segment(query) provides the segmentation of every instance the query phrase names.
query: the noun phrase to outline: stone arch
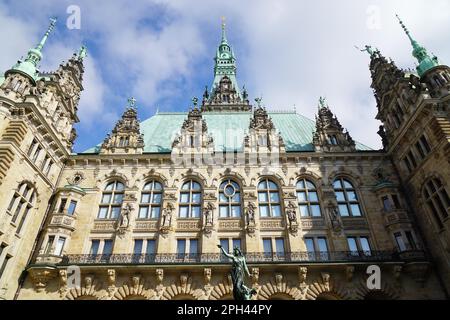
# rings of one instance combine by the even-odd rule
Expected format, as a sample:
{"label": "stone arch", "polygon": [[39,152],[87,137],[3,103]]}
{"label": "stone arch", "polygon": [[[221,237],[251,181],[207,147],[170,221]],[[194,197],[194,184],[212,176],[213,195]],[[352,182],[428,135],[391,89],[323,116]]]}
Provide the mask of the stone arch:
{"label": "stone arch", "polygon": [[305,178],[303,179],[311,180],[315,185],[317,189],[321,188],[324,182],[323,181],[322,177],[320,176],[316,173],[306,169],[305,167],[302,167],[299,171],[295,173],[295,177],[291,178],[289,184],[294,187],[299,180]]}
{"label": "stone arch", "polygon": [[210,300],[223,300],[225,296],[226,297],[231,295],[232,298],[233,293],[233,289],[232,285],[229,284],[229,282],[224,280],[213,288],[213,289],[210,296]]}
{"label": "stone arch", "polygon": [[218,184],[214,187],[220,188],[219,187],[222,181],[226,179],[230,179],[235,181],[239,184],[241,188],[246,187],[247,187],[247,184],[245,178],[240,174],[238,172],[227,169],[224,172],[219,174],[219,178],[217,180]]}
{"label": "stone arch", "polygon": [[87,288],[85,287],[79,287],[68,290],[64,297],[64,300],[99,300],[100,298],[97,293],[95,286],[95,285],[92,286]]}
{"label": "stone arch", "polygon": [[163,186],[165,188],[169,187],[168,179],[162,174],[158,172],[153,169],[149,170],[146,174],[145,172],[138,180],[135,181],[139,182],[139,187],[137,188],[141,191],[143,187],[148,181],[153,180],[160,182]]}
{"label": "stone arch", "polygon": [[328,300],[339,300],[350,299],[346,291],[341,285],[332,280],[326,281],[324,279],[320,279],[310,284],[306,293],[305,298],[308,300],[315,300],[319,299]]}
{"label": "stone arch", "polygon": [[125,189],[129,187],[129,179],[123,174],[114,169],[109,173],[104,175],[104,177],[102,180],[98,180],[98,181],[101,185],[101,189],[103,190],[109,182],[116,180],[120,181],[121,182],[125,185]]}
{"label": "stone arch", "polygon": [[285,179],[280,175],[276,173],[268,174],[264,174],[258,173],[257,176],[256,180],[255,178],[256,184],[255,186],[257,187],[257,186],[261,180],[265,178],[273,180],[276,182],[280,189],[287,186],[286,183]]}
{"label": "stone arch", "polygon": [[273,299],[279,297],[284,297],[289,298],[293,300],[299,300],[302,298],[302,294],[300,290],[296,287],[291,287],[287,282],[283,281],[277,283],[276,280],[271,280],[271,281],[261,286],[258,292],[257,297],[258,300],[268,300]]}
{"label": "stone arch", "polygon": [[328,184],[331,186],[336,178],[341,177],[348,179],[354,186],[354,187],[358,189],[362,186],[363,186],[363,182],[359,174],[356,173],[341,167],[337,170],[332,171],[328,176]]}
{"label": "stone arch", "polygon": [[[208,183],[207,180],[201,173],[195,172],[191,169],[188,169],[186,172],[181,174],[181,179],[174,179],[174,182],[173,187],[181,187],[181,185],[185,182],[190,179],[194,180],[200,183],[203,189],[208,187]],[[179,186],[176,185],[177,182],[181,182]]]}
{"label": "stone arch", "polygon": [[178,284],[173,284],[165,288],[165,290],[160,300],[177,300],[175,299],[183,300],[189,297],[193,300],[198,300],[205,295],[204,290],[200,289],[196,289],[194,284],[192,284],[192,278],[182,275]]}
{"label": "stone arch", "polygon": [[362,300],[371,295],[373,295],[372,298],[380,297],[382,296],[388,300],[399,300],[399,292],[393,287],[385,281],[381,281],[381,288],[378,290],[369,290],[367,287],[366,280],[362,279],[357,285],[354,291],[354,298],[358,300]]}
{"label": "stone arch", "polygon": [[113,300],[149,300],[155,296],[155,292],[151,289],[147,289],[144,287],[145,283],[141,281],[137,285],[133,286],[128,284],[125,284],[118,288],[113,297]]}

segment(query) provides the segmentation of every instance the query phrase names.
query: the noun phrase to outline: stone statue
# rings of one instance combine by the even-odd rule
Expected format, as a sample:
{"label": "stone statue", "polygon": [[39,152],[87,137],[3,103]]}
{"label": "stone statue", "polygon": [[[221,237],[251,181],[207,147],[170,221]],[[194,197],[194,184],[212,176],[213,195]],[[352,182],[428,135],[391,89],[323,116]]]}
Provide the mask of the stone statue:
{"label": "stone statue", "polygon": [[248,207],[246,209],[247,219],[247,223],[248,225],[254,223],[255,221],[255,209],[256,209],[253,203],[249,203]]}
{"label": "stone statue", "polygon": [[130,204],[127,204],[122,210],[121,214],[120,223],[120,228],[127,228],[129,224],[129,214],[131,213],[132,209],[132,208]]}
{"label": "stone statue", "polygon": [[251,297],[256,294],[256,290],[248,288],[244,283],[245,275],[250,276],[250,275],[246,262],[245,258],[241,251],[238,247],[235,247],[232,254],[227,253],[220,244],[218,246],[221,250],[223,254],[227,257],[232,260],[232,267],[231,274],[233,286],[233,296],[235,300],[251,300]]}
{"label": "stone statue", "polygon": [[213,212],[214,208],[214,206],[210,201],[205,208],[204,212],[205,220],[205,225],[211,225],[213,224],[212,217]]}
{"label": "stone statue", "polygon": [[166,207],[163,211],[162,219],[162,226],[165,227],[170,227],[172,218],[172,213],[174,208],[172,204],[172,203],[169,202]]}

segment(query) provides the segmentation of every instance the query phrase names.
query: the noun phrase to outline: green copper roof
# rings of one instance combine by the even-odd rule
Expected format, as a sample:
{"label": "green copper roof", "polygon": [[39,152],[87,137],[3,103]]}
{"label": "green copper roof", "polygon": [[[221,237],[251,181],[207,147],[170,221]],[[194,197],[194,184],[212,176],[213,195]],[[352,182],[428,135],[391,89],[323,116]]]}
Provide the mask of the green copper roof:
{"label": "green copper roof", "polygon": [[28,52],[26,59],[24,61],[20,60],[7,72],[14,71],[18,71],[29,76],[35,81],[39,78],[39,72],[37,69],[39,63],[42,59],[42,50],[49,35],[53,29],[56,23],[56,18],[49,19],[51,22],[46,32],[43,37],[39,43],[35,48],[31,48]]}
{"label": "green copper roof", "polygon": [[[219,152],[228,151],[239,151],[243,150],[243,146],[244,136],[248,131],[250,120],[252,116],[252,112],[210,112],[202,114],[207,124],[208,131],[214,139],[215,150]],[[176,133],[178,133],[184,121],[187,117],[187,113],[174,113],[158,113],[140,124],[141,133],[143,133],[145,145],[144,152],[149,153],[167,153],[171,152],[171,145]],[[291,112],[268,112],[275,126],[281,134],[286,146],[286,151],[291,152],[314,151],[314,147],[312,143],[315,126],[315,122],[301,115]],[[81,153],[99,153],[100,145],[87,150]],[[372,150],[372,149],[358,142],[356,144],[358,150]]]}
{"label": "green copper roof", "polygon": [[404,30],[408,37],[410,41],[413,48],[413,53],[412,51],[413,56],[417,59],[419,64],[416,68],[419,76],[421,77],[427,71],[441,64],[436,56],[430,57],[425,47],[422,46],[413,38],[403,22],[397,14],[397,16],[400,24]]}

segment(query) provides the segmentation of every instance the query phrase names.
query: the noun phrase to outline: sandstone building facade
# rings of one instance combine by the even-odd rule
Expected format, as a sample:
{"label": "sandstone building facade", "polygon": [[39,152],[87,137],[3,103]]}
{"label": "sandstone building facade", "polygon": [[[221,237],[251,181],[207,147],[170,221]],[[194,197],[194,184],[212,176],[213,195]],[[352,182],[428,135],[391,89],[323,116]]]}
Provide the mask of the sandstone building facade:
{"label": "sandstone building facade", "polygon": [[[256,299],[446,299],[450,290],[450,176],[449,163],[450,141],[450,68],[429,55],[402,24],[411,42],[418,64],[417,73],[403,71],[377,51],[367,46],[379,120],[383,123],[379,132],[383,140],[384,150],[373,150],[355,141],[342,126],[324,99],[320,98],[315,122],[293,112],[267,111],[258,98],[253,106],[246,90],[238,86],[234,53],[226,38],[224,26],[215,61],[213,86],[206,89],[201,102],[194,98],[189,112],[157,113],[149,119],[139,123],[136,100],[130,99],[121,118],[102,143],[82,153],[71,153],[76,138],[77,106],[83,87],[85,47],[51,74],[37,71],[44,45],[56,22],[52,21],[41,42],[0,79],[0,299],[232,299],[230,264],[219,253],[217,243],[230,250],[237,245],[245,252],[250,270],[249,283],[257,292]],[[368,271],[375,267],[381,271],[380,287],[371,288],[367,286]]]}

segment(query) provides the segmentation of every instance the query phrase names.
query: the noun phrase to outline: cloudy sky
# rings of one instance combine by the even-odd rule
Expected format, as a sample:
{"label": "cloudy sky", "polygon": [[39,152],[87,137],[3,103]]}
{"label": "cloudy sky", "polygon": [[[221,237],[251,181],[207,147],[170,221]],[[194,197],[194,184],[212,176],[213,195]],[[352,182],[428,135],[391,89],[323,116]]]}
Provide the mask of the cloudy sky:
{"label": "cloudy sky", "polygon": [[[375,119],[376,108],[370,85],[367,54],[358,52],[354,46],[374,45],[403,68],[415,68],[415,63],[409,42],[395,18],[395,12],[401,16],[416,39],[445,63],[450,60],[450,2],[446,0],[389,0],[293,1],[235,0],[220,1],[210,0],[171,1],[153,0],[80,1],[72,0],[19,1],[3,0],[0,4],[0,38],[3,44],[0,59],[0,71],[5,71],[38,42],[48,25],[49,16],[58,16],[58,23],[45,48],[41,71],[54,70],[85,42],[90,53],[86,60],[85,87],[80,103],[79,115],[81,122],[76,126],[79,134],[74,150],[80,152],[103,140],[123,111],[128,97],[135,96],[141,120],[151,117],[156,111],[186,111],[193,96],[201,97],[205,85],[211,85],[213,74],[213,58],[220,39],[220,23],[222,15],[226,17],[228,38],[238,59],[238,79],[240,86],[245,84],[252,99],[262,95],[264,105],[270,110],[292,110],[295,105],[297,112],[313,119],[319,96],[325,96],[344,127],[348,129],[353,138],[373,148],[380,148],[381,142],[376,133],[380,123]],[[71,4],[80,7],[80,29],[67,28],[67,19],[71,23]]]}

